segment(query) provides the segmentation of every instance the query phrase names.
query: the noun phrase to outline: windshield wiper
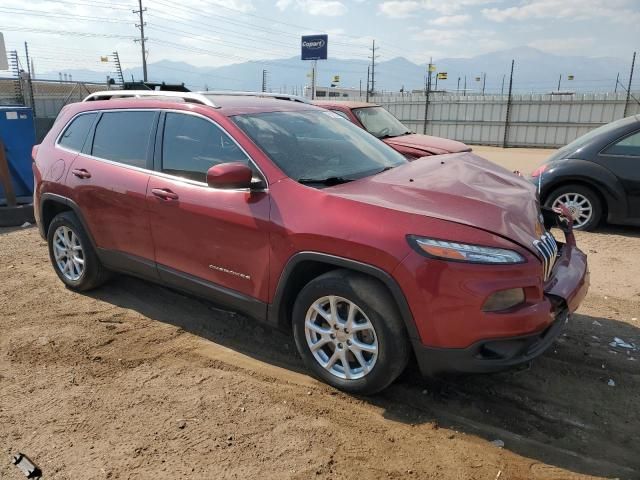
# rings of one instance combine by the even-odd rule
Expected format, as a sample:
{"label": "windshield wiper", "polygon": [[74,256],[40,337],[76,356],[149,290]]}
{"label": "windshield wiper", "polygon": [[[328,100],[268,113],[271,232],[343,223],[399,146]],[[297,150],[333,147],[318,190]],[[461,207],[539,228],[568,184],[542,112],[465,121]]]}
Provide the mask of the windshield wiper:
{"label": "windshield wiper", "polygon": [[334,177],[323,178],[325,179],[303,178],[299,178],[297,181],[302,184],[321,184],[329,186],[341,184],[350,182],[355,179],[351,179],[343,177],[333,176]]}
{"label": "windshield wiper", "polygon": [[381,169],[371,174],[372,175],[377,175],[381,173],[385,172],[392,169],[396,167],[397,165],[395,166],[388,166]]}
{"label": "windshield wiper", "polygon": [[382,139],[389,138],[393,138],[408,135],[414,133],[409,131],[408,131],[397,135],[386,134],[377,138]]}

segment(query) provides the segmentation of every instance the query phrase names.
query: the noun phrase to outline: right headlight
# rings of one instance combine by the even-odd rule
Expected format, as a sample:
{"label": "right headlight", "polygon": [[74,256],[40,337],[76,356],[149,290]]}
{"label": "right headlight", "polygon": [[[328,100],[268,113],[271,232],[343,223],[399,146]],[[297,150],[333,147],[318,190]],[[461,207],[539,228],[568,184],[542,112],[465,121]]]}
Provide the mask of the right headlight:
{"label": "right headlight", "polygon": [[483,264],[516,264],[525,262],[524,257],[515,251],[507,249],[470,244],[410,235],[407,237],[411,246],[420,253],[428,257],[444,260]]}

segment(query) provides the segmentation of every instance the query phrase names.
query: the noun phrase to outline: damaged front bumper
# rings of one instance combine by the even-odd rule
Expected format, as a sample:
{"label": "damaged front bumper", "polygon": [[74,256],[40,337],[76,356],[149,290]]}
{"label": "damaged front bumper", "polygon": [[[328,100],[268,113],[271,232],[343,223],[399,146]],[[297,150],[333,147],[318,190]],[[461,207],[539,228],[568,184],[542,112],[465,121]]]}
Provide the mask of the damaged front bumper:
{"label": "damaged front bumper", "polygon": [[544,286],[544,295],[550,306],[549,314],[551,321],[541,330],[523,335],[483,339],[465,348],[443,348],[426,346],[418,341],[414,341],[414,350],[421,373],[428,376],[443,373],[485,373],[499,371],[528,362],[544,353],[561,333],[575,311],[586,295],[589,287],[589,273],[586,255],[577,248],[571,225],[562,215],[547,215],[553,224],[544,223],[549,227],[557,227],[563,230],[565,235],[565,243],[561,245],[551,275]]}

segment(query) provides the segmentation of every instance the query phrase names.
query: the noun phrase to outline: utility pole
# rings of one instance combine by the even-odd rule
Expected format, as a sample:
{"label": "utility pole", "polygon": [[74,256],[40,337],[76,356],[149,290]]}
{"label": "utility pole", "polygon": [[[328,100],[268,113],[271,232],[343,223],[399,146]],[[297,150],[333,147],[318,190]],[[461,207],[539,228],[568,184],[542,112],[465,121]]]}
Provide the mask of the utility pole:
{"label": "utility pole", "polygon": [[505,124],[504,129],[503,148],[506,148],[508,144],[508,138],[511,109],[512,97],[513,73],[515,60],[512,60],[510,77],[508,95],[506,110]]}
{"label": "utility pole", "polygon": [[431,81],[432,59],[431,57],[428,66],[428,73],[426,82],[425,95],[425,112],[424,116],[423,135],[424,133],[426,136],[427,130],[428,114],[429,100],[431,85]]}
{"label": "utility pole", "polygon": [[370,66],[368,66],[367,69],[367,73],[366,92],[366,102],[369,102],[370,84]]}
{"label": "utility pole", "polygon": [[262,92],[266,92],[267,90],[267,77],[268,73],[267,70],[263,69],[262,74]]}
{"label": "utility pole", "polygon": [[630,69],[629,79],[626,98],[625,102],[625,106],[624,110],[623,117],[626,117],[628,109],[629,101],[631,93],[632,81],[634,71],[636,55],[636,52],[634,51],[632,59],[631,70]]}
{"label": "utility pole", "polygon": [[372,47],[370,50],[372,51],[371,60],[371,79],[370,86],[371,96],[375,95],[375,59],[377,58],[376,51],[379,47],[376,48],[375,44],[375,40],[373,40],[372,43]]}
{"label": "utility pole", "polygon": [[615,86],[614,91],[614,93],[617,93],[617,91],[619,80],[620,73],[618,72],[617,74]]}
{"label": "utility pole", "polygon": [[486,72],[483,72],[483,77],[482,92],[483,97],[485,94],[486,76]]}
{"label": "utility pole", "polygon": [[461,77],[458,77],[457,82],[457,91],[459,94],[460,84]]}
{"label": "utility pole", "polygon": [[559,77],[557,91],[560,92],[562,76],[562,75],[561,73]]}
{"label": "utility pole", "polygon": [[463,95],[464,96],[466,96],[467,83],[466,74],[464,77]]}
{"label": "utility pole", "polygon": [[138,10],[134,10],[131,12],[139,14],[139,24],[136,24],[136,27],[140,29],[140,39],[133,40],[137,42],[139,41],[141,45],[142,62],[143,70],[143,78],[144,82],[148,82],[145,42],[147,39],[144,35],[144,28],[146,24],[144,21],[143,13],[148,9],[142,7],[142,0],[138,0],[139,8]]}
{"label": "utility pole", "polygon": [[504,87],[506,74],[503,74],[501,90],[501,95],[505,94],[504,93]]}

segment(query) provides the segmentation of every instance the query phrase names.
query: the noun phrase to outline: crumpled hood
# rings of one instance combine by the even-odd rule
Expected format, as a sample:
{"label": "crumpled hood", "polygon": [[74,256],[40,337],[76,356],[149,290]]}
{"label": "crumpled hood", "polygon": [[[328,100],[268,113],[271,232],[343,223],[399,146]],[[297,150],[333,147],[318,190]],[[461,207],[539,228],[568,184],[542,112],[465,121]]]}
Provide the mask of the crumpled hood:
{"label": "crumpled hood", "polygon": [[471,147],[461,142],[443,138],[418,134],[410,134],[397,137],[387,138],[382,141],[392,146],[407,147],[437,155],[441,154],[465,152],[471,151]]}
{"label": "crumpled hood", "polygon": [[532,242],[541,236],[540,212],[534,186],[529,182],[505,169],[472,153],[460,153],[447,155],[426,157],[405,164],[383,173],[323,190],[328,193],[353,200],[413,214],[433,217],[482,229],[509,239],[534,252]]}

